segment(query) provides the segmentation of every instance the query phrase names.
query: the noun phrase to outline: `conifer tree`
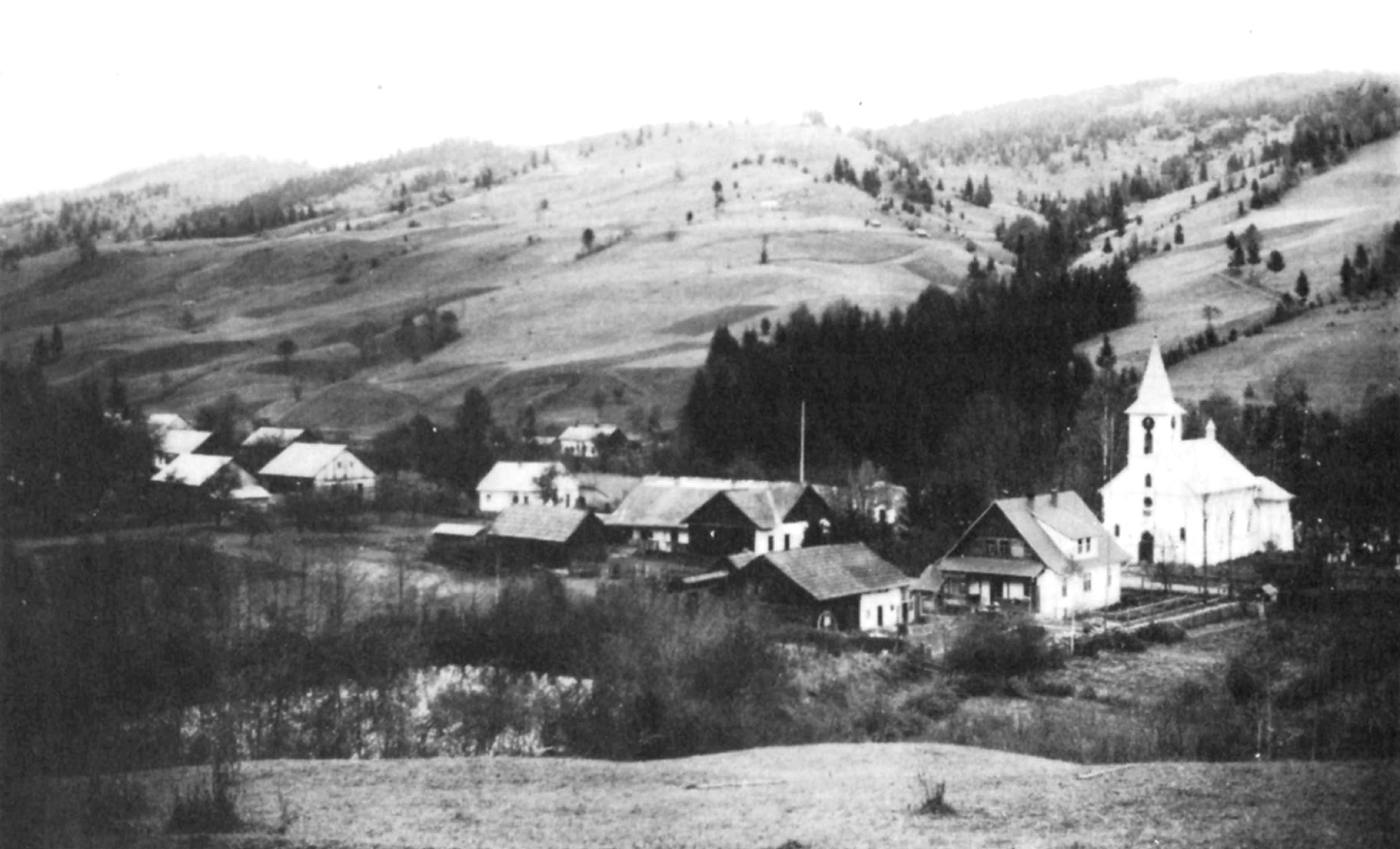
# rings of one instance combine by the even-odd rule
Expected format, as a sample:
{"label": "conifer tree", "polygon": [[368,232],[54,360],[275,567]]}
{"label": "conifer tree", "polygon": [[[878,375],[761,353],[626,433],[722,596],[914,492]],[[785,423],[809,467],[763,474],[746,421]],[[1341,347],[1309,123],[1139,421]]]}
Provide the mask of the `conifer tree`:
{"label": "conifer tree", "polygon": [[1300,271],[1295,284],[1295,294],[1300,302],[1306,302],[1310,293],[1310,285],[1305,271]]}

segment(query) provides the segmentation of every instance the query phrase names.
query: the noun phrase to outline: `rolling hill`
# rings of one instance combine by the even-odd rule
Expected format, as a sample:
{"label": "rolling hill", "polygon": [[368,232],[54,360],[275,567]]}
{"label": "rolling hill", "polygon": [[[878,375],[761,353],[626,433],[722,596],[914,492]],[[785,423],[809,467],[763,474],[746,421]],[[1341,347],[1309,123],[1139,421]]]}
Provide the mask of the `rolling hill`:
{"label": "rolling hill", "polygon": [[[0,276],[0,349],[6,362],[24,362],[36,335],[63,325],[66,355],[47,369],[52,381],[119,373],[146,407],[188,412],[231,391],[269,420],[336,430],[361,439],[419,411],[445,418],[469,385],[486,389],[502,422],[533,405],[543,426],[658,407],[672,421],[717,324],[757,328],[804,303],[814,310],[841,298],[880,311],[908,305],[926,285],[958,288],[973,255],[1007,265],[1015,259],[994,238],[997,225],[1027,214],[1038,195],[1071,197],[1142,167],[1149,176],[1196,138],[1212,142],[1199,156],[1214,181],[1226,173],[1226,158],[1290,136],[1290,115],[1275,116],[1340,79],[1323,74],[1315,79],[1264,80],[1208,92],[1159,81],[874,133],[846,133],[825,126],[675,125],[645,127],[528,152],[455,142],[358,166],[321,183],[335,192],[307,200],[315,215],[282,228],[227,238],[100,242],[86,262],[70,247],[29,258]],[[1266,316],[1301,267],[1320,294],[1332,291],[1341,255],[1399,216],[1400,148],[1393,139],[1359,148],[1347,163],[1306,179],[1279,204],[1237,220],[1238,191],[1204,203],[1204,185],[1128,206],[1132,223],[1115,250],[1135,235],[1144,243],[1181,222],[1187,241],[1176,251],[1146,255],[1131,272],[1144,297],[1139,323],[1113,335],[1124,363],[1155,333],[1171,339],[1201,331],[1207,305],[1223,328]],[[1354,406],[1367,385],[1392,379],[1394,302],[1345,314],[1332,306],[1178,365],[1172,377],[1191,397],[1265,384],[1283,366],[1298,365],[1328,404]],[[944,187],[930,212],[912,216],[828,175],[837,156],[887,175],[903,156]],[[1223,234],[1251,223],[1288,259],[1287,271],[1247,283],[1224,276]],[[996,197],[985,209],[955,196],[964,181],[987,175]],[[442,311],[453,312],[460,337],[444,344],[425,327]],[[1063,138],[1040,151],[1038,137],[1007,142],[1035,126],[1057,128]],[[436,340],[432,345],[404,345],[407,324]],[[274,352],[283,338],[299,349],[286,363]]]}

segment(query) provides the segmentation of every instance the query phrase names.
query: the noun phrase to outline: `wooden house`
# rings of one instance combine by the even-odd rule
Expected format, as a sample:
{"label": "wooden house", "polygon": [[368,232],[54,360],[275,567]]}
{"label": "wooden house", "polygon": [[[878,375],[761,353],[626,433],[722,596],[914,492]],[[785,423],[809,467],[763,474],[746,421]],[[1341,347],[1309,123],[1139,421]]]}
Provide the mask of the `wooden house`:
{"label": "wooden house", "polygon": [[1019,609],[1043,618],[1059,620],[1117,603],[1121,595],[1121,568],[1130,558],[1076,493],[1067,491],[996,500],[974,521],[943,558],[928,568],[917,587],[921,591],[931,586],[937,576],[938,598],[946,607]]}
{"label": "wooden house", "polygon": [[487,539],[501,566],[511,568],[531,567],[560,568],[584,564],[598,564],[606,559],[607,549],[606,532],[599,518],[589,511],[557,506],[520,504],[508,507],[496,516],[487,532]]}
{"label": "wooden house", "polygon": [[909,577],[862,543],[820,546],[731,557],[732,584],[779,610],[781,614],[814,627],[832,629],[870,631],[897,630],[907,622]]}

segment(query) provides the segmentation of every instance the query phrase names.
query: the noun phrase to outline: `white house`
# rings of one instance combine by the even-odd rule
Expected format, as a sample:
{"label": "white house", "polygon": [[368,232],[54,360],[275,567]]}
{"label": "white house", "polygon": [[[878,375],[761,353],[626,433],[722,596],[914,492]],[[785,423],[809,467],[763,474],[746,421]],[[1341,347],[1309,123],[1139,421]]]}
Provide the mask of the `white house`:
{"label": "white house", "polygon": [[[578,494],[576,487],[571,487],[565,467],[557,462],[497,461],[477,485],[478,507],[481,513],[498,513],[510,506],[522,504],[575,504]],[[545,498],[541,484],[552,476],[554,480],[555,492],[552,498]]]}
{"label": "white house", "polygon": [[148,427],[154,434],[169,430],[187,430],[192,429],[192,425],[179,414],[157,412],[148,414]]}
{"label": "white house", "polygon": [[624,433],[617,426],[609,424],[586,425],[576,424],[565,429],[558,438],[557,442],[561,455],[585,458],[598,458],[598,448],[600,441],[605,443],[612,442],[621,445],[626,443],[627,439]]}
{"label": "white house", "polygon": [[175,457],[161,468],[151,479],[154,483],[185,487],[209,497],[225,496],[237,504],[257,508],[265,507],[270,497],[268,491],[258,484],[255,478],[235,463],[231,457],[213,455],[183,454]]}
{"label": "white house", "polygon": [[1158,344],[1154,338],[1137,399],[1126,411],[1129,425],[1129,453],[1126,467],[1102,488],[1105,524],[1117,540],[1143,563],[1162,561],[1207,566],[1272,548],[1290,552],[1294,546],[1290,500],[1294,497],[1269,479],[1253,474],[1216,440],[1214,422],[1208,422],[1204,438],[1182,439],[1184,410],[1174,401]]}
{"label": "white house", "polygon": [[259,470],[258,476],[272,489],[283,492],[319,490],[346,491],[362,496],[374,493],[376,474],[342,444],[316,443],[292,443]]}
{"label": "white house", "polygon": [[916,591],[936,586],[944,604],[1021,609],[1045,619],[1066,619],[1077,613],[1110,606],[1121,599],[1121,569],[1130,557],[1114,540],[1077,493],[1066,491],[995,500],[969,527],[944,557],[928,568],[916,586]]}
{"label": "white house", "polygon": [[211,438],[213,432],[197,430],[173,428],[154,431],[156,459],[159,465],[167,464],[179,456],[194,453]]}

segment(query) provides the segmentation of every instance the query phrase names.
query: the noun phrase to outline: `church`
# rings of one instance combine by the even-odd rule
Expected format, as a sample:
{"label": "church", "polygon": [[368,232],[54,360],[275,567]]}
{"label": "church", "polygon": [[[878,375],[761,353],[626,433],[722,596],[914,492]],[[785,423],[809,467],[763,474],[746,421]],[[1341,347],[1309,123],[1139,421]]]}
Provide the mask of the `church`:
{"label": "church", "polygon": [[1185,411],[1174,399],[1158,344],[1154,337],[1146,369],[1135,402],[1127,409],[1129,450],[1126,467],[1102,488],[1104,523],[1118,543],[1144,563],[1171,562],[1206,567],[1273,547],[1282,551],[1293,551],[1294,544],[1290,502],[1293,496],[1268,478],[1253,474],[1216,440],[1214,421],[1207,424],[1204,438],[1182,439]]}

